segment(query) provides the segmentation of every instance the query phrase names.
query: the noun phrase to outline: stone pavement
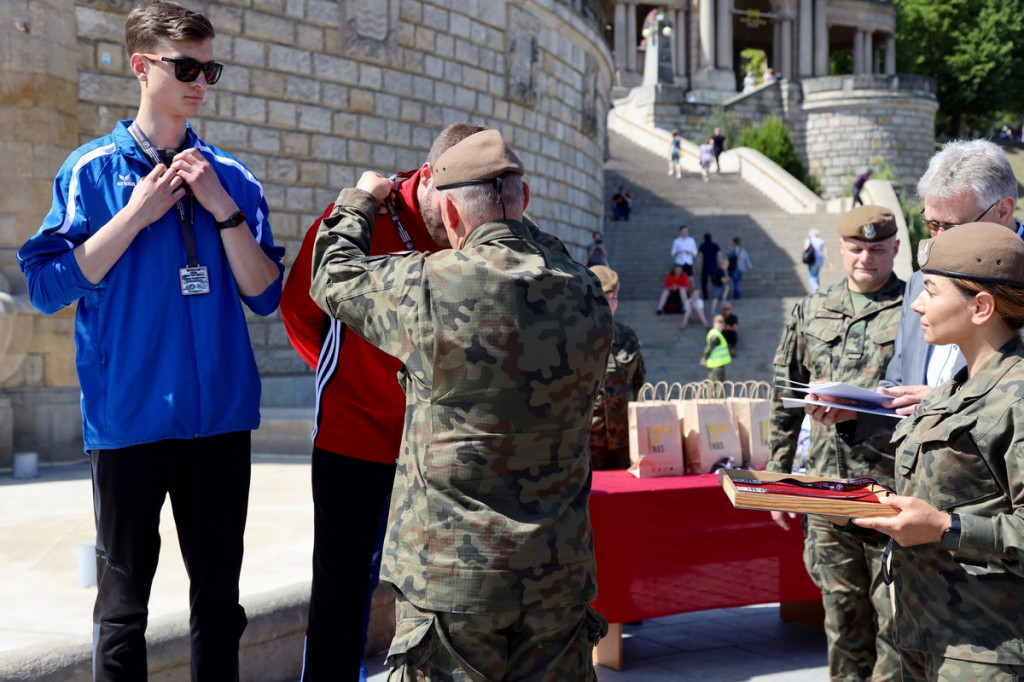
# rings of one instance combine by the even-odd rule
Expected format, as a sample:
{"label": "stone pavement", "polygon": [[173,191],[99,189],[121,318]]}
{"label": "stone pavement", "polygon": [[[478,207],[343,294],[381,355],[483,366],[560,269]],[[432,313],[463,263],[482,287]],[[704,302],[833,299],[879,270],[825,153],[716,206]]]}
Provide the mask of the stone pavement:
{"label": "stone pavement", "polygon": [[[805,625],[781,622],[776,604],[675,615],[624,627],[624,670],[616,671],[600,666],[596,667],[598,682],[725,682],[743,680],[763,682],[820,682],[828,679],[825,636],[822,630]],[[369,682],[386,682],[386,674],[381,656],[368,662]]]}
{"label": "stone pavement", "polygon": [[[87,651],[91,628],[91,608],[96,589],[79,587],[78,548],[94,539],[88,464],[82,463],[42,468],[38,479],[16,480],[8,474],[0,474],[0,571],[5,579],[0,582],[0,679],[6,679],[3,664],[26,646],[39,653],[73,645]],[[825,645],[822,631],[803,625],[782,622],[774,605],[671,616],[625,627],[625,671],[598,668],[601,682],[645,682],[649,680],[816,680],[825,678]],[[312,525],[308,456],[255,455],[241,589],[247,611],[274,592],[287,596],[299,594],[309,581]],[[186,628],[187,580],[178,550],[168,504],[162,526],[163,547],[151,601],[151,630]],[[286,670],[282,678],[257,675],[249,655],[243,652],[243,679],[290,681],[296,679],[302,643],[294,641],[278,653],[275,667]],[[385,680],[382,655],[368,662],[374,682]],[[46,679],[85,679],[79,675]],[[182,679],[180,673],[158,679]]]}

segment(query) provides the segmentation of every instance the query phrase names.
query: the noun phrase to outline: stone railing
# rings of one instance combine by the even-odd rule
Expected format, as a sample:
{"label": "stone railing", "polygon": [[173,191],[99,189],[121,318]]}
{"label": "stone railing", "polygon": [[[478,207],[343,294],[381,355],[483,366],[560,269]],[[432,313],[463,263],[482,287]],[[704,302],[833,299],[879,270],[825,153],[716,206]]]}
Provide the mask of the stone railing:
{"label": "stone railing", "polygon": [[606,22],[606,14],[600,0],[558,0],[564,5],[579,13],[590,25],[600,33],[604,35],[604,26]]}
{"label": "stone railing", "polygon": [[930,77],[906,74],[883,75],[879,74],[828,76],[802,80],[802,85],[805,96],[834,91],[849,92],[859,90],[887,91],[930,95],[934,96],[937,89],[936,82]]}

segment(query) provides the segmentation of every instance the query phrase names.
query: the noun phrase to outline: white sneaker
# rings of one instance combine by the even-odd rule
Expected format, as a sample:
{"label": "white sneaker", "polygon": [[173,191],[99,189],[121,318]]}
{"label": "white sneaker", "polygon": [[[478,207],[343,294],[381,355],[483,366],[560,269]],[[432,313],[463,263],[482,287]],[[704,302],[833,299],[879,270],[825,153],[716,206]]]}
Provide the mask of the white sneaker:
{"label": "white sneaker", "polygon": [[668,173],[668,175],[673,175],[673,171],[671,170],[669,170]]}

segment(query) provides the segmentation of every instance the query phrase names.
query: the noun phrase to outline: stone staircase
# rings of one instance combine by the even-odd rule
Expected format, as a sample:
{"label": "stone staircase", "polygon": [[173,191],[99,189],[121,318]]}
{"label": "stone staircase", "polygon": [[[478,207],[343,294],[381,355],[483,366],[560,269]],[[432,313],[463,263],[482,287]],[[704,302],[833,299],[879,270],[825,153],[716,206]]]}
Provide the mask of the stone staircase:
{"label": "stone staircase", "polygon": [[794,303],[809,292],[805,267],[799,258],[809,228],[818,227],[826,241],[833,268],[821,271],[823,287],[843,277],[835,226],[838,214],[793,215],[785,212],[735,174],[714,174],[706,184],[697,173],[686,174],[680,179],[667,175],[667,157],[654,155],[613,132],[609,132],[609,157],[605,169],[605,193],[609,198],[619,185],[625,185],[634,198],[631,221],[613,221],[609,210],[603,228],[611,266],[620,274],[619,319],[635,329],[642,341],[648,381],[686,382],[704,379],[708,371],[698,363],[705,343],[705,332],[698,323],[679,331],[680,315],[655,316],[656,303],[665,277],[672,265],[670,249],[680,224],[686,224],[698,244],[707,231],[724,249],[737,235],[749,252],[755,271],[745,275],[741,287],[743,298],[733,304],[739,323],[739,352],[727,371],[729,380],[772,380],[771,363],[784,325]]}

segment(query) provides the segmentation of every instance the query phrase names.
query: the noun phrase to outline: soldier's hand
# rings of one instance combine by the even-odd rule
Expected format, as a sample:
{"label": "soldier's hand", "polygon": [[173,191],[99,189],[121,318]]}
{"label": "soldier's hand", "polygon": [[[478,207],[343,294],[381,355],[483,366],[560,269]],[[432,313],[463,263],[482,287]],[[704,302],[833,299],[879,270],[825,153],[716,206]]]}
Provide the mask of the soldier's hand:
{"label": "soldier's hand", "polygon": [[917,406],[934,388],[926,385],[912,385],[910,386],[904,386],[882,387],[877,390],[882,393],[894,398],[883,405],[886,407],[892,407],[896,408],[896,413],[900,415],[908,415],[913,413]]}
{"label": "soldier's hand", "polygon": [[797,519],[797,514],[793,512],[770,511],[770,514],[773,521],[782,528],[788,531],[790,527],[789,519]]}
{"label": "soldier's hand", "polygon": [[[847,409],[842,408],[839,402],[835,404],[827,406],[819,405],[806,405],[804,409],[806,414],[810,416],[812,420],[827,426],[833,425],[837,423],[857,419],[857,412]],[[807,395],[807,400],[819,400],[829,402],[833,402],[832,398],[811,393]]]}
{"label": "soldier's hand", "polygon": [[862,527],[875,529],[892,537],[901,547],[910,547],[922,544],[940,542],[943,534],[950,524],[950,514],[938,510],[926,501],[913,497],[894,495],[888,495],[879,500],[884,504],[889,504],[901,511],[898,515],[890,517],[868,517],[852,519],[854,523]]}
{"label": "soldier's hand", "polygon": [[383,176],[373,171],[365,171],[360,178],[355,188],[368,192],[373,195],[378,201],[383,202],[387,197],[391,191],[392,187],[391,182]]}

